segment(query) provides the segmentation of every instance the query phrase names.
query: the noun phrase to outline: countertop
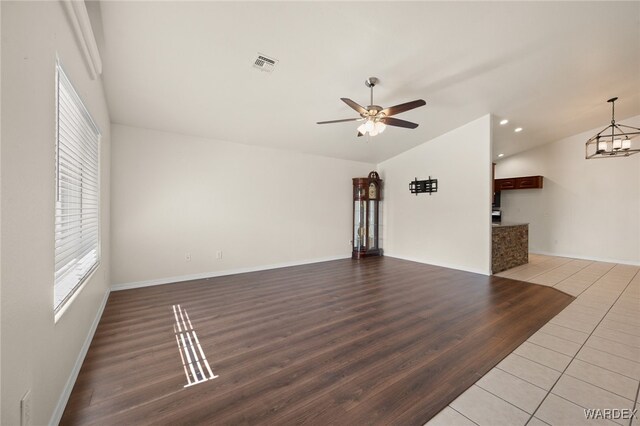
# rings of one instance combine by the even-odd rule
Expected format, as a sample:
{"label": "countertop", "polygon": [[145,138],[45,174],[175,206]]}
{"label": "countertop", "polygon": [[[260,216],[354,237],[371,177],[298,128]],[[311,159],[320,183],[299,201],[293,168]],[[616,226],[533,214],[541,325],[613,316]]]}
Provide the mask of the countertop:
{"label": "countertop", "polygon": [[509,227],[524,226],[528,226],[528,223],[522,223],[506,222],[502,221],[504,222],[496,223],[492,223],[492,227]]}

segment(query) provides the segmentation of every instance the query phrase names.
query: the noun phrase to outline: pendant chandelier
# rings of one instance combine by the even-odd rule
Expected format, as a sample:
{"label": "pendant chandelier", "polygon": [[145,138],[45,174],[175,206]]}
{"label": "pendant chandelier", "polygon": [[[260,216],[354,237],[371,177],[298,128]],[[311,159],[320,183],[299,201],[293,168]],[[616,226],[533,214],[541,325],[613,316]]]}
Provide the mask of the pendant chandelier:
{"label": "pendant chandelier", "polygon": [[601,131],[592,137],[586,142],[585,155],[585,159],[623,157],[627,157],[636,153],[640,152],[640,145],[637,138],[640,133],[640,128],[615,123],[615,101],[619,98],[615,97],[606,101],[612,104],[612,113],[611,124]]}

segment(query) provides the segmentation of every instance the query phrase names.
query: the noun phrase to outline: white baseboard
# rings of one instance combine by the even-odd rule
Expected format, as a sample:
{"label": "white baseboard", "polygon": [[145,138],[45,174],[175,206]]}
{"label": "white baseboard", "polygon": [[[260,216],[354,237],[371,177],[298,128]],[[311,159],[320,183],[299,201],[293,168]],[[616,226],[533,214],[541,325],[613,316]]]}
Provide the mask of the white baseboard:
{"label": "white baseboard", "polygon": [[71,372],[53,413],[49,424],[52,426],[58,425],[60,421],[69,398],[92,340],[106,305],[110,291],[111,290],[107,289],[92,324]]}
{"label": "white baseboard", "polygon": [[530,251],[531,254],[536,254],[561,257],[577,259],[586,260],[596,261],[610,263],[614,263],[630,265],[635,266],[640,266],[640,262],[636,261],[624,260],[611,258],[591,257],[580,255],[571,254],[563,253],[558,253],[542,251],[534,250],[536,251]]}
{"label": "white baseboard", "polygon": [[243,273],[260,271],[295,266],[350,258],[350,255],[335,256],[297,261],[251,267],[232,269],[227,270],[194,274],[134,282],[111,285],[111,291],[117,291],[159,285],[169,284],[187,281],[217,277]]}
{"label": "white baseboard", "polygon": [[385,257],[391,257],[404,260],[425,264],[447,268],[459,270],[483,275],[488,276],[492,274],[488,270],[483,270],[475,268],[468,268],[470,267],[454,264],[446,263],[428,262],[423,259],[393,254],[394,253],[385,252]]}

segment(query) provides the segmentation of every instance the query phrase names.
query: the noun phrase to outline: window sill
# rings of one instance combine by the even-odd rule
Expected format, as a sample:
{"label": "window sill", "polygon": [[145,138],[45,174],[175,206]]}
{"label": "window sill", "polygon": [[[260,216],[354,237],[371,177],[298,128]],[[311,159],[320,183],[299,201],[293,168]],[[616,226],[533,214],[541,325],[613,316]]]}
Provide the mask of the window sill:
{"label": "window sill", "polygon": [[99,262],[93,269],[93,271],[84,279],[82,283],[73,293],[71,297],[62,304],[58,310],[54,312],[54,324],[57,324],[60,319],[64,314],[73,302],[83,290],[89,281],[91,281],[96,273],[100,268],[101,264]]}

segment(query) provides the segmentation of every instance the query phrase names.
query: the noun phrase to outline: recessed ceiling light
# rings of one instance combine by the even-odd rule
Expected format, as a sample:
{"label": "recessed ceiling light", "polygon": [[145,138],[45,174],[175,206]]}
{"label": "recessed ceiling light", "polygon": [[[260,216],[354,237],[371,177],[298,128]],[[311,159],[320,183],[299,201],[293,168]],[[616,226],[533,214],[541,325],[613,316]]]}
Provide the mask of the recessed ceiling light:
{"label": "recessed ceiling light", "polygon": [[514,129],[514,133],[515,132],[517,133],[522,131],[523,129],[522,127],[518,127]]}
{"label": "recessed ceiling light", "polygon": [[499,158],[505,156],[503,155],[505,154],[502,153],[498,154],[498,156]]}
{"label": "recessed ceiling light", "polygon": [[510,120],[504,119],[502,120],[501,120],[499,124],[502,125],[506,125],[509,121]]}

